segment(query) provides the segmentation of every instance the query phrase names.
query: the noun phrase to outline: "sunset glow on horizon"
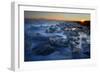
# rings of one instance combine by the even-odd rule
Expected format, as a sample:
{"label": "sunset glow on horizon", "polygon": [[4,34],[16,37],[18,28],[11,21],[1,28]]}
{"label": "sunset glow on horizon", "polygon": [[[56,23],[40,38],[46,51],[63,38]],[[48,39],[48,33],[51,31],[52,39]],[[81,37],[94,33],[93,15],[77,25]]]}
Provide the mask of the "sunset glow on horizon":
{"label": "sunset glow on horizon", "polygon": [[71,21],[78,21],[82,22],[86,21],[90,21],[90,14],[86,13],[68,13],[54,12],[46,12],[32,11],[24,11],[24,17],[27,19],[43,19],[54,20],[58,20]]}

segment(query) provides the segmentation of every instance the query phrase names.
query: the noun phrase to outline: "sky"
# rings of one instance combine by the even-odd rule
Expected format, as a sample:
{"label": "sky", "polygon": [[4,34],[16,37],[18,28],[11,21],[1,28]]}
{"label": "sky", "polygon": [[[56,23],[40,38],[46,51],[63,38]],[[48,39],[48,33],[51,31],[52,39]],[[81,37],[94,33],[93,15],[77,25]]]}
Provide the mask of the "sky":
{"label": "sky", "polygon": [[89,21],[90,19],[90,14],[86,13],[69,13],[55,12],[46,12],[32,11],[24,11],[24,17],[28,19],[45,19],[54,20],[58,20],[71,21]]}

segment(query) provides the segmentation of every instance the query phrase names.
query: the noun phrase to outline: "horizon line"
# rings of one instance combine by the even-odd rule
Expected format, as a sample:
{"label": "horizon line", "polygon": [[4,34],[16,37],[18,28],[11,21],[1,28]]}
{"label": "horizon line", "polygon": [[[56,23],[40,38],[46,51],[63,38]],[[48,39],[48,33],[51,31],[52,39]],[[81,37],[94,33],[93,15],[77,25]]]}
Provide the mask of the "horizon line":
{"label": "horizon line", "polygon": [[79,22],[85,21],[83,22],[87,21],[91,21],[89,20],[83,20],[85,19],[81,20],[70,20],[58,19],[51,19],[39,18],[23,18],[26,19],[34,19],[32,20],[36,19],[39,20],[37,19],[41,20],[39,19],[43,20],[47,20],[58,21],[71,21],[76,22],[74,21]]}

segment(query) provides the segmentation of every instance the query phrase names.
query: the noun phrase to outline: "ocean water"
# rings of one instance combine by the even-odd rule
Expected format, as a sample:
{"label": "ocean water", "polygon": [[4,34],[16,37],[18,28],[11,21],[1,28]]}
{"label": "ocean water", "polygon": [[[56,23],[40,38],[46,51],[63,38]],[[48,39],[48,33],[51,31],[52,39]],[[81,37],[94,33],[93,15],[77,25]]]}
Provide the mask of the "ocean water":
{"label": "ocean water", "polygon": [[59,21],[36,19],[32,20],[28,19],[25,19],[24,26],[24,38],[25,36],[24,41],[24,61],[26,62],[33,61],[56,60],[61,60],[78,59],[86,59],[90,58],[90,28],[87,26],[80,25],[79,23],[75,22]]}

